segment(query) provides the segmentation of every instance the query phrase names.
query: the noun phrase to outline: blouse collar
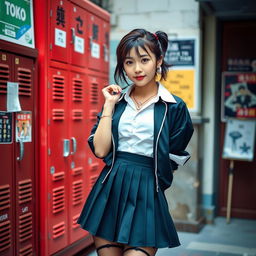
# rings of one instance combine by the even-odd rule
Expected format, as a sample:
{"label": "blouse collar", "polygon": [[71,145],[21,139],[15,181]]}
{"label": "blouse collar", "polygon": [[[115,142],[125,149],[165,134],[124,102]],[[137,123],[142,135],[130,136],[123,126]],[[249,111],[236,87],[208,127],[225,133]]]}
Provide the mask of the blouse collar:
{"label": "blouse collar", "polygon": [[[174,103],[176,103],[176,101],[171,93],[159,82],[158,81],[159,86],[158,89],[158,93],[157,98],[159,99],[161,96],[161,99],[167,102]],[[130,85],[126,91],[122,94],[118,101],[120,101],[124,98],[128,103],[128,97],[129,97],[132,90],[134,86],[135,85]]]}

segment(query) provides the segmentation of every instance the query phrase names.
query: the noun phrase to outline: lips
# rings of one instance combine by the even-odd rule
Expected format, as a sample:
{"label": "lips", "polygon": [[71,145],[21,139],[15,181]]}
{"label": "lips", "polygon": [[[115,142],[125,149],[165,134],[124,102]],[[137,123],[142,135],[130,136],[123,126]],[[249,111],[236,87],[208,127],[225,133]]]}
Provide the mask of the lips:
{"label": "lips", "polygon": [[136,76],[135,79],[139,81],[143,80],[145,76]]}

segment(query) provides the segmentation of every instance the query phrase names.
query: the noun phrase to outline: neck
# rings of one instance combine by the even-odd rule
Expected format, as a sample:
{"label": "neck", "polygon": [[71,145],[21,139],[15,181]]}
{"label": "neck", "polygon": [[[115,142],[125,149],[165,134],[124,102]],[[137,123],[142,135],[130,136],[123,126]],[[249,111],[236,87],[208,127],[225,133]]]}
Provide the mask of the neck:
{"label": "neck", "polygon": [[144,97],[148,95],[156,94],[158,90],[158,87],[156,82],[154,80],[153,82],[147,85],[141,87],[139,86],[134,85],[133,94],[134,95],[138,97]]}

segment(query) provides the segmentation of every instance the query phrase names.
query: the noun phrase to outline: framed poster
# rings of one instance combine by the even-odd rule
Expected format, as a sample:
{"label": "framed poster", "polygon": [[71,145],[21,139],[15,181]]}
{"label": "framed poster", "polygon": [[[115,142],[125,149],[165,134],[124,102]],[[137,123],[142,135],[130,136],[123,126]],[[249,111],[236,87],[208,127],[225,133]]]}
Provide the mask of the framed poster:
{"label": "framed poster", "polygon": [[184,100],[190,112],[198,113],[200,110],[199,108],[200,104],[199,99],[200,101],[199,79],[200,75],[199,58],[199,41],[197,36],[189,38],[181,38],[169,39],[169,46],[166,53],[165,58],[166,62],[171,65],[171,66],[168,72],[166,81],[160,81],[170,92]]}
{"label": "framed poster", "polygon": [[252,161],[254,157],[255,130],[256,122],[253,120],[245,120],[229,119],[227,122],[226,127],[223,152],[222,158],[226,159],[241,160]]}
{"label": "framed poster", "polygon": [[36,47],[35,46],[34,35],[33,12],[33,0],[0,0],[0,39],[14,43],[32,48]]}
{"label": "framed poster", "polygon": [[21,141],[21,140],[24,142],[32,142],[32,112],[30,111],[23,111],[16,114],[16,142]]}
{"label": "framed poster", "polygon": [[222,113],[221,117],[222,121],[226,121],[227,118],[245,118],[247,119],[256,118],[256,73],[252,72],[223,72],[222,79]]}

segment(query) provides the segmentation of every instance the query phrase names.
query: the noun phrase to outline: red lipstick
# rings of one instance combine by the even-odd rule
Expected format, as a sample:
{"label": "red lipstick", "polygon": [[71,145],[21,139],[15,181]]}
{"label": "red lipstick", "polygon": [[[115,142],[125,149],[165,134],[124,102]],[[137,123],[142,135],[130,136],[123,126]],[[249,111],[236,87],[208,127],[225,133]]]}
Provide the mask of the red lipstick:
{"label": "red lipstick", "polygon": [[145,76],[139,76],[135,77],[135,79],[140,81],[144,79]]}

